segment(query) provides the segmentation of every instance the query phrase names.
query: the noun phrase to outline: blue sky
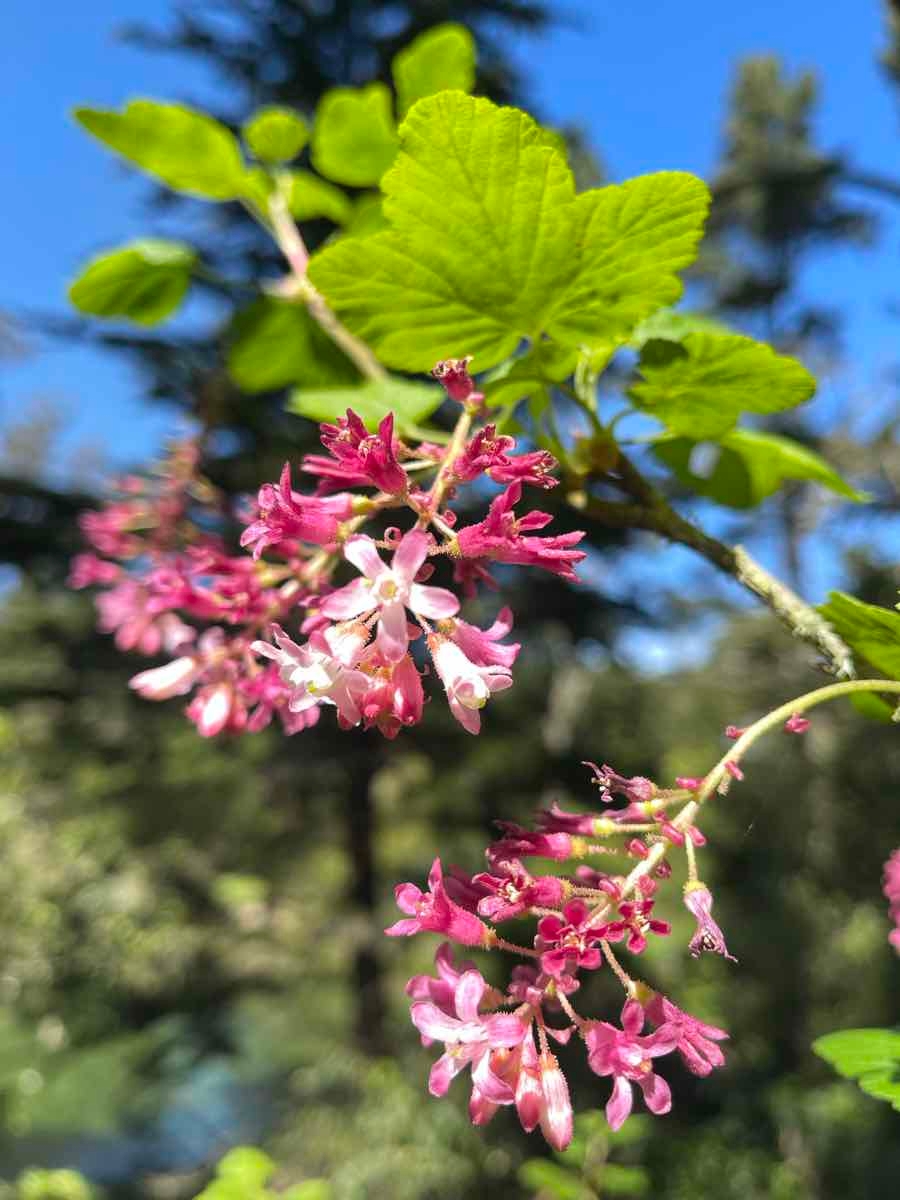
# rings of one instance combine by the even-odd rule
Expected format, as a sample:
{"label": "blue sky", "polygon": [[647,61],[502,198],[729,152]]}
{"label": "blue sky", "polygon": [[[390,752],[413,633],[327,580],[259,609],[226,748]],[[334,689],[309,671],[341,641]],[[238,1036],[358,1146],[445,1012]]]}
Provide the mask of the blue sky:
{"label": "blue sky", "polygon": [[[613,180],[667,167],[709,174],[718,157],[727,95],[737,59],[752,52],[777,51],[791,71],[815,66],[823,78],[818,125],[823,146],[849,150],[857,163],[900,175],[900,106],[884,82],[876,61],[885,38],[880,0],[759,0],[753,5],[724,4],[719,0],[643,0],[639,3],[568,0],[572,23],[539,40],[516,39],[511,48],[524,70],[533,98],[547,122],[576,122],[586,129]],[[78,130],[67,113],[78,103],[111,107],[134,95],[203,100],[221,86],[198,62],[140,51],[116,38],[116,29],[135,19],[164,25],[173,8],[169,0],[94,0],[77,6],[66,0],[6,0],[0,56],[0,97],[7,115],[4,154],[7,170],[0,225],[0,311],[65,313],[65,283],[89,255],[135,236],[163,231],[162,219],[145,208],[146,186]],[[39,395],[63,402],[71,418],[66,443],[98,442],[117,465],[146,458],[172,428],[173,412],[142,402],[139,376],[119,359],[95,349],[32,339],[30,356],[1,368],[0,423],[15,420]],[[823,255],[803,278],[808,296],[839,306],[847,315],[845,338],[850,366],[823,388],[822,413],[836,396],[865,396],[872,405],[887,397],[886,372],[898,359],[898,321],[885,311],[890,300],[900,301],[900,209],[884,210],[883,236],[876,248]],[[197,320],[201,312],[189,306],[185,320]]]}

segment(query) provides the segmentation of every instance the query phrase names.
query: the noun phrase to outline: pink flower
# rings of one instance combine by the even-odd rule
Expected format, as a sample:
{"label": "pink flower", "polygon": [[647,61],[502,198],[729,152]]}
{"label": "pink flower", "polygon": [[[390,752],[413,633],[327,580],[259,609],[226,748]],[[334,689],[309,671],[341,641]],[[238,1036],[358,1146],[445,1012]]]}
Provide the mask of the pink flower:
{"label": "pink flower", "polygon": [[549,1144],[557,1151],[564,1151],[571,1141],[573,1130],[573,1115],[567,1082],[554,1055],[548,1052],[540,1054],[539,1065],[539,1075],[541,1090],[540,1123],[543,1134]]}
{"label": "pink flower", "polygon": [[441,383],[450,399],[464,405],[480,405],[484,398],[483,393],[477,392],[468,368],[473,356],[467,356],[460,359],[450,359],[439,361],[431,371],[431,376]]}
{"label": "pink flower", "polygon": [[305,645],[298,645],[277,625],[272,625],[276,646],[260,641],[252,642],[251,650],[277,663],[283,681],[292,687],[292,695],[288,706],[293,713],[300,713],[323,703],[334,705],[337,709],[340,722],[347,728],[358,724],[362,718],[360,703],[370,686],[370,678],[356,667],[364,651],[367,636],[366,629],[331,627],[313,633]]}
{"label": "pink flower", "polygon": [[362,534],[349,538],[344,547],[344,555],[364,576],[328,595],[320,610],[331,619],[344,620],[378,612],[377,645],[388,662],[399,662],[407,652],[409,640],[406,609],[427,619],[443,619],[454,615],[459,609],[459,599],[447,589],[425,586],[415,582],[415,577],[426,560],[431,539],[424,531],[413,529],[406,533],[395,550],[390,568],[383,562],[372,539]]}
{"label": "pink flower", "polygon": [[796,734],[801,734],[805,732],[809,729],[811,724],[810,720],[797,713],[793,713],[787,720],[784,725],[785,732]]}
{"label": "pink flower", "polygon": [[398,663],[389,663],[375,647],[375,654],[366,654],[362,663],[369,678],[369,686],[359,702],[365,728],[376,726],[384,736],[390,739],[396,737],[402,727],[416,724],[421,720],[425,701],[421,677],[415,664],[407,653]]}
{"label": "pink flower", "polygon": [[618,905],[619,918],[601,927],[605,940],[616,942],[627,936],[626,946],[630,953],[641,953],[647,946],[647,932],[662,936],[670,935],[671,927],[668,922],[656,919],[651,916],[655,902],[646,898],[634,901],[625,901]]}
{"label": "pink flower", "polygon": [[503,832],[503,837],[488,847],[487,854],[488,861],[492,868],[497,868],[498,864],[522,857],[544,857],[560,861],[564,861],[572,857],[572,839],[568,833],[531,831],[511,822],[496,821]]}
{"label": "pink flower", "polygon": [[292,490],[290,465],[285,463],[278,485],[264,484],[257,495],[258,516],[245,530],[240,539],[241,547],[251,547],[254,560],[258,559],[267,546],[297,540],[321,545],[333,542],[337,536],[339,523],[349,518],[353,511],[353,498],[347,491],[327,498],[304,496]]}
{"label": "pink flower", "polygon": [[407,491],[407,477],[396,456],[399,445],[393,434],[394,417],[391,412],[381,421],[376,434],[369,434],[362,420],[349,408],[345,417],[338,418],[336,424],[321,424],[321,441],[332,457],[309,455],[303,459],[303,471],[324,478],[327,487],[336,484],[341,486],[368,485],[373,486],[388,494],[401,494]]}
{"label": "pink flower", "polygon": [[556,876],[531,877],[520,863],[512,861],[503,864],[506,869],[503,874],[495,875],[481,873],[474,876],[472,883],[485,889],[488,894],[478,901],[477,912],[495,924],[515,918],[535,906],[544,908],[560,906],[563,899],[563,884]]}
{"label": "pink flower", "polygon": [[516,1098],[514,1088],[491,1069],[491,1051],[506,1050],[521,1044],[526,1032],[526,1026],[516,1015],[499,1013],[481,1014],[478,1010],[486,991],[486,982],[477,970],[468,970],[461,975],[453,990],[453,1014],[429,1000],[415,1001],[409,1013],[415,1026],[424,1037],[445,1043],[446,1051],[433,1065],[429,1079],[429,1092],[438,1097],[445,1095],[454,1077],[467,1066],[471,1067],[473,1085],[480,1097],[492,1104],[512,1104]]}
{"label": "pink flower", "polygon": [[461,555],[466,558],[487,558],[505,562],[536,566],[571,581],[576,581],[574,567],[586,557],[585,553],[572,548],[584,538],[584,532],[576,531],[560,535],[543,537],[531,537],[523,535],[545,527],[553,518],[549,514],[533,511],[517,519],[512,509],[521,497],[521,483],[515,482],[491,503],[488,515],[482,522],[461,528],[456,535]]}
{"label": "pink flower", "polygon": [[631,1112],[633,1101],[632,1083],[637,1083],[641,1089],[648,1109],[656,1115],[666,1114],[671,1108],[671,1094],[667,1082],[653,1072],[651,1059],[670,1053],[677,1045],[677,1036],[664,1025],[650,1036],[640,1036],[645,1020],[644,1011],[636,1000],[627,1000],[621,1014],[622,1030],[606,1022],[590,1022],[584,1036],[588,1049],[588,1064],[597,1075],[613,1077],[613,1092],[606,1106],[606,1115],[611,1130],[618,1130]]}
{"label": "pink flower", "polygon": [[494,693],[512,687],[513,680],[508,668],[501,666],[479,666],[469,660],[457,644],[438,635],[431,635],[428,642],[436,671],[444,687],[452,714],[468,733],[479,734],[481,725],[480,711]]}
{"label": "pink flower", "polygon": [[384,931],[389,936],[409,936],[419,932],[438,932],[461,944],[474,946],[486,944],[489,934],[488,928],[475,916],[451,901],[444,888],[440,859],[436,858],[433,863],[428,879],[429,893],[424,893],[413,883],[398,884],[395,890],[395,898],[400,910],[409,915],[407,919],[402,919]]}
{"label": "pink flower", "polygon": [[539,922],[535,946],[541,953],[540,963],[543,970],[555,977],[571,973],[579,968],[594,969],[602,964],[602,955],[597,946],[603,935],[602,930],[589,924],[591,911],[582,900],[572,900],[565,906],[562,916],[545,916]]}
{"label": "pink flower", "polygon": [[680,1009],[663,995],[654,992],[652,999],[644,1004],[644,1010],[649,1020],[656,1026],[665,1026],[668,1033],[674,1033],[677,1037],[675,1047],[692,1073],[699,1076],[707,1076],[716,1068],[724,1065],[725,1059],[722,1051],[716,1043],[729,1037],[725,1031],[702,1022]]}
{"label": "pink flower", "polygon": [[[406,993],[416,1000],[427,1000],[436,1005],[449,1015],[455,1015],[455,991],[460,978],[466,971],[474,970],[473,964],[467,961],[456,966],[453,961],[453,950],[450,943],[444,942],[438,948],[435,955],[435,965],[438,977],[423,975],[413,976],[406,985]],[[432,1039],[423,1036],[423,1044],[431,1044]]]}
{"label": "pink flower", "polygon": [[203,670],[203,664],[194,656],[182,656],[162,666],[140,672],[129,680],[129,686],[144,698],[158,701],[185,694],[190,690]]}
{"label": "pink flower", "polygon": [[900,847],[891,854],[884,866],[883,887],[884,894],[889,902],[889,916],[896,926],[889,936],[889,941],[900,954]]}
{"label": "pink flower", "polygon": [[697,920],[697,929],[689,944],[689,949],[692,956],[697,957],[704,951],[717,953],[732,961],[738,961],[728,952],[722,931],[711,915],[713,900],[711,894],[705,884],[698,882],[689,883],[684,887],[684,904]]}
{"label": "pink flower", "polygon": [[75,556],[71,563],[69,575],[66,581],[67,585],[75,590],[97,585],[108,585],[117,581],[122,576],[122,568],[116,564],[100,558],[96,555],[89,553],[83,553]]}
{"label": "pink flower", "polygon": [[503,644],[500,640],[510,632],[513,623],[512,612],[508,607],[503,607],[496,620],[488,629],[483,630],[457,617],[441,623],[440,629],[457,645],[471,662],[481,667],[500,666],[511,669],[515,662],[521,647],[519,643]]}
{"label": "pink flower", "polygon": [[653,799],[657,790],[655,784],[644,776],[626,777],[620,775],[609,766],[605,764],[601,767],[589,760],[582,763],[594,772],[594,778],[590,781],[600,788],[602,802],[610,803],[615,795],[622,795],[633,803],[643,803]]}
{"label": "pink flower", "polygon": [[173,613],[154,613],[150,607],[147,589],[134,579],[124,578],[120,583],[96,597],[96,606],[99,614],[98,627],[102,633],[115,633],[115,644],[119,650],[134,650],[145,655],[154,655],[165,649],[173,652],[195,638],[195,631],[186,625]]}
{"label": "pink flower", "polygon": [[543,488],[554,488],[558,482],[551,474],[558,464],[553,455],[546,451],[538,451],[512,456],[516,443],[512,437],[497,434],[495,425],[487,425],[476,433],[453,463],[452,472],[455,479],[461,482],[470,482],[483,473],[496,482],[507,484],[517,482]]}
{"label": "pink flower", "polygon": [[242,699],[231,681],[223,679],[205,686],[198,691],[186,709],[187,717],[196,724],[198,733],[204,737],[212,737],[224,731],[235,733],[242,732],[247,724],[247,711]]}

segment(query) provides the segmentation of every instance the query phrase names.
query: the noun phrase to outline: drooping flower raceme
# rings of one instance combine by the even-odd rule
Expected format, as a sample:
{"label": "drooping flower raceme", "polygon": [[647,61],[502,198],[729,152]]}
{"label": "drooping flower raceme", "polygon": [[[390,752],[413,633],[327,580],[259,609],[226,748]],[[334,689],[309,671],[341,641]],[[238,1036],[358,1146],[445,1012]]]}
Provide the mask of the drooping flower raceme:
{"label": "drooping flower raceme", "polygon": [[[399,438],[392,413],[371,431],[354,411],[320,426],[324,454],[306,455],[301,470],[316,482],[312,493],[295,487],[289,463],[277,482],[262,484],[238,542],[249,554],[231,553],[234,513],[200,472],[200,442],[178,445],[153,478],[122,480],[121,495],[103,510],[83,514],[82,530],[93,551],[75,558],[70,585],[102,588],[97,598],[101,629],[114,634],[118,647],[151,656],[168,652],[170,661],[137,674],[131,684],[139,696],[160,700],[194,693],[186,711],[203,736],[261,730],[277,713],[286,734],[314,726],[323,707],[334,707],[341,727],[377,728],[387,738],[422,719],[426,698],[422,680],[431,677],[442,687],[452,714],[467,733],[479,733],[482,710],[493,695],[510,687],[519,645],[505,640],[513,625],[509,608],[486,630],[460,618],[459,591],[427,580],[445,564],[446,583],[461,584],[467,598],[483,585],[495,586],[488,569],[493,562],[525,564],[574,580],[582,532],[534,537],[551,519],[542,512],[513,513],[525,486],[552,488],[555,460],[546,450],[519,451],[514,439],[491,425],[465,359],[440,363],[434,374],[464,410],[449,446],[426,440],[412,446]],[[507,485],[482,519],[465,525],[453,507],[462,488],[478,483]],[[406,512],[412,519],[405,531],[385,521]]]}
{"label": "drooping flower raceme", "polygon": [[[650,1113],[661,1116],[672,1108],[669,1085],[656,1069],[657,1060],[677,1053],[693,1073],[702,1077],[724,1064],[724,1031],[693,1016],[630,974],[617,955],[620,949],[635,959],[647,950],[649,935],[670,936],[671,925],[654,914],[671,869],[664,855],[676,847],[687,854],[690,877],[685,900],[699,923],[688,949],[711,948],[729,959],[721,930],[711,919],[712,894],[694,877],[696,847],[704,842],[694,822],[694,787],[661,788],[644,777],[625,778],[608,767],[589,766],[602,778],[604,811],[576,813],[553,806],[538,813],[538,831],[499,821],[500,837],[485,848],[488,870],[471,876],[455,866],[445,875],[438,860],[433,864],[426,894],[413,883],[398,884],[395,898],[405,917],[385,931],[393,937],[435,932],[462,946],[513,951],[527,961],[514,967],[505,989],[490,989],[468,963],[465,1001],[456,996],[466,972],[453,966],[448,943],[441,945],[436,958],[438,977],[416,976],[409,982],[413,1022],[426,1039],[442,1041],[448,1049],[432,1070],[431,1093],[442,1096],[456,1073],[471,1062],[474,1072],[469,1114],[476,1125],[491,1120],[500,1106],[513,1106],[525,1131],[539,1127],[554,1149],[564,1149],[572,1135],[572,1106],[562,1066],[550,1042],[566,1046],[575,1037],[583,1043],[592,1072],[612,1082],[605,1109],[611,1129],[621,1127],[639,1094]],[[620,1024],[578,1013],[582,975],[607,968],[626,990]],[[627,876],[609,874],[588,860],[614,852],[635,863]],[[509,942],[496,927],[513,920],[534,922],[532,940]],[[561,874],[529,869],[532,858],[573,864]],[[675,819],[668,811],[677,804],[684,807]]]}

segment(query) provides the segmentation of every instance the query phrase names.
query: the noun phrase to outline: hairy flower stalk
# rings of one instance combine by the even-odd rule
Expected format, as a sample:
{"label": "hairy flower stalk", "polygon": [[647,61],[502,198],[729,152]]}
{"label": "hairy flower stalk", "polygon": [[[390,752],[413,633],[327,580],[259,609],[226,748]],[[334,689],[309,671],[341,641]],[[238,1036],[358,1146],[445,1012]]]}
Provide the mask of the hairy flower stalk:
{"label": "hairy flower stalk", "polygon": [[[761,735],[778,727],[799,735],[810,726],[803,713],[823,702],[858,692],[900,693],[900,683],[881,679],[836,683],[789,702],[736,734],[733,746],[705,776],[680,778],[670,789],[641,776],[626,778],[607,765],[588,763],[605,809],[572,813],[555,805],[538,813],[536,831],[499,821],[500,836],[485,848],[488,871],[469,875],[456,866],[445,877],[438,858],[431,869],[428,894],[409,883],[396,887],[397,903],[407,916],[385,931],[395,937],[435,931],[447,939],[436,952],[437,978],[417,975],[406,988],[415,1000],[411,1015],[425,1042],[440,1040],[446,1049],[432,1070],[431,1093],[443,1096],[454,1074],[472,1064],[471,1118],[476,1125],[490,1121],[501,1106],[514,1107],[525,1131],[540,1127],[551,1146],[562,1150],[572,1137],[572,1105],[562,1066],[549,1044],[583,1043],[591,1071],[612,1083],[605,1107],[610,1129],[620,1129],[639,1095],[650,1112],[661,1117],[672,1109],[671,1090],[655,1063],[676,1053],[692,1073],[703,1078],[726,1063],[721,1045],[728,1033],[688,1013],[635,976],[630,962],[647,951],[649,935],[670,936],[672,925],[656,916],[657,907],[675,901],[667,857],[673,849],[686,855],[687,877],[682,899],[696,923],[686,947],[694,958],[708,951],[736,964],[713,913],[713,893],[697,876],[697,851],[706,841],[696,823],[703,804],[743,775],[738,763]],[[578,998],[584,974],[606,970],[624,989],[620,1023],[578,1012]],[[471,963],[453,967],[451,942],[487,950],[505,950],[524,960],[514,967],[504,988],[490,988]],[[900,921],[900,849],[885,865],[884,888],[894,923]],[[495,928],[511,920],[532,922],[531,937],[511,942]],[[610,855],[633,863],[626,875],[607,870]],[[560,868],[550,874],[529,867],[531,859],[553,860]],[[418,1002],[425,995],[432,1001],[426,1009]],[[900,948],[897,928],[890,940]]]}

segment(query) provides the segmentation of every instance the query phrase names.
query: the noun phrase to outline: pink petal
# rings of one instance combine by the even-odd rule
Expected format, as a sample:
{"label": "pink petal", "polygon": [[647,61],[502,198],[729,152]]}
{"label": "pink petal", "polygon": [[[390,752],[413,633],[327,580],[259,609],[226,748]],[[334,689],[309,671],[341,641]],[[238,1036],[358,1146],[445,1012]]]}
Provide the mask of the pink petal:
{"label": "pink petal", "polygon": [[469,708],[461,703],[454,695],[448,698],[450,710],[455,718],[467,732],[476,735],[480,733],[481,725],[480,710]]}
{"label": "pink petal", "polygon": [[645,1102],[649,1110],[656,1115],[662,1115],[671,1111],[671,1094],[669,1086],[664,1079],[654,1073],[652,1073],[638,1081],[643,1093]]}
{"label": "pink petal", "polygon": [[635,1000],[628,1000],[622,1009],[621,1020],[623,1030],[632,1038],[640,1034],[645,1022],[645,1016],[642,1006]]}
{"label": "pink petal", "polygon": [[410,584],[426,559],[431,539],[428,534],[421,530],[413,529],[405,534],[394,553],[392,561],[392,569],[405,584]]}
{"label": "pink petal", "polygon": [[505,1014],[499,1013],[482,1018],[483,1027],[492,1048],[512,1048],[519,1045],[523,1040],[527,1031],[521,1020],[513,1014]]}
{"label": "pink petal", "polygon": [[384,930],[385,934],[392,937],[403,936],[410,936],[420,931],[420,922],[415,918],[402,919]]}
{"label": "pink petal", "polygon": [[349,538],[344,546],[344,557],[370,580],[374,580],[386,570],[385,565],[379,554],[374,541],[366,535],[359,534]]}
{"label": "pink petal", "polygon": [[459,611],[460,601],[454,593],[444,588],[428,586],[413,583],[410,589],[410,599],[409,606],[412,611],[432,620],[439,620],[453,616]]}
{"label": "pink petal", "polygon": [[330,619],[346,620],[372,610],[376,607],[371,590],[364,579],[358,578],[326,597],[321,606],[321,612]]}
{"label": "pink petal", "polygon": [[494,1104],[504,1105],[513,1103],[515,1099],[515,1094],[511,1086],[494,1073],[490,1067],[490,1053],[484,1052],[473,1066],[472,1075],[473,1081],[480,1093],[489,1101]]}
{"label": "pink petal", "polygon": [[411,1020],[419,1032],[435,1040],[453,1044],[461,1040],[460,1035],[464,1029],[463,1022],[450,1016],[429,1001],[418,1001],[412,1004],[410,1011]]}
{"label": "pink petal", "polygon": [[455,996],[455,1003],[456,1011],[460,1019],[467,1022],[479,1022],[478,1008],[484,994],[486,986],[484,979],[477,970],[468,970],[461,976],[457,985]]}
{"label": "pink petal", "polygon": [[454,1077],[463,1069],[466,1064],[461,1058],[455,1055],[443,1054],[433,1065],[429,1077],[429,1091],[431,1095],[438,1097],[445,1096]]}
{"label": "pink petal", "polygon": [[612,1094],[606,1106],[606,1115],[609,1126],[613,1131],[617,1131],[625,1121],[631,1112],[633,1101],[633,1095],[631,1085],[624,1076],[616,1076]]}
{"label": "pink petal", "polygon": [[554,1056],[549,1054],[542,1054],[540,1061],[541,1084],[543,1095],[543,1101],[541,1117],[541,1128],[548,1143],[556,1150],[563,1151],[571,1141],[573,1130],[573,1115],[567,1082]]}
{"label": "pink petal", "polygon": [[423,894],[417,886],[411,883],[403,883],[396,885],[394,893],[396,902],[400,910],[410,915],[416,914],[419,901],[422,899]]}
{"label": "pink petal", "polygon": [[402,604],[395,602],[381,606],[378,626],[377,643],[379,648],[389,662],[400,662],[406,654],[409,642],[405,609]]}

